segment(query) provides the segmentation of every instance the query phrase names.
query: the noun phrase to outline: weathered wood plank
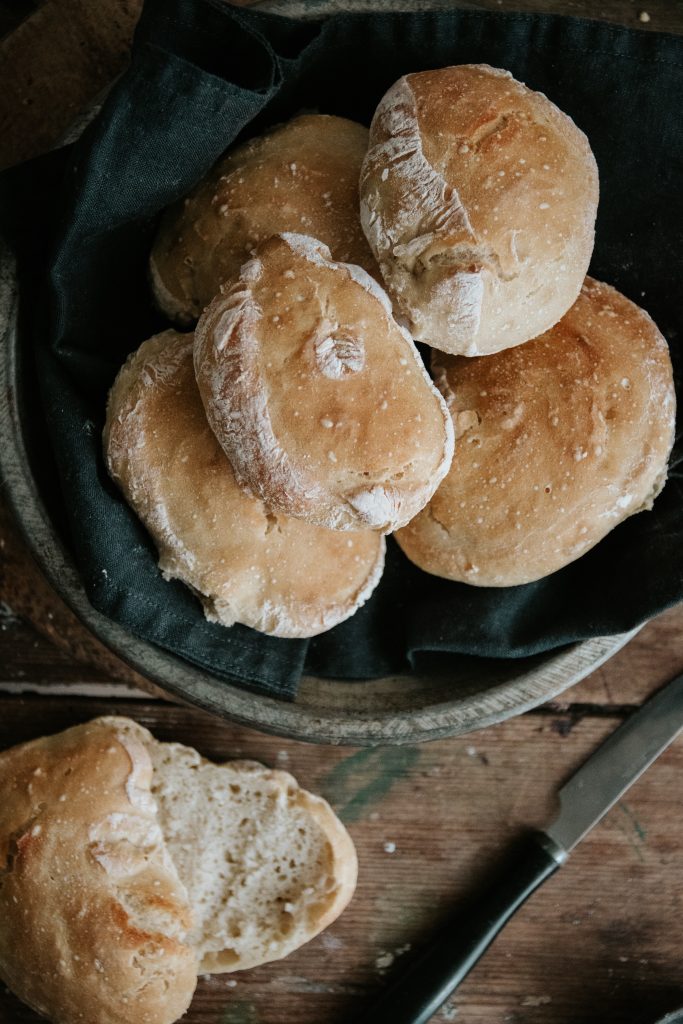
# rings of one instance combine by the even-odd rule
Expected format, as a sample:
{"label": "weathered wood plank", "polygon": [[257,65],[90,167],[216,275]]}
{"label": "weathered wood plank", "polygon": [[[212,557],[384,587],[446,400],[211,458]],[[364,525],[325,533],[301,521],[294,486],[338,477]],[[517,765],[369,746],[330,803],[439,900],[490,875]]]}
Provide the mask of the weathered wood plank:
{"label": "weathered wood plank", "polygon": [[640,704],[658,687],[683,670],[683,605],[679,605],[661,615],[646,625],[628,645],[581,683],[567,691],[553,704],[559,708],[571,704],[615,706]]}
{"label": "weathered wood plank", "polygon": [[[521,828],[543,824],[552,811],[554,789],[619,722],[616,717],[584,718],[567,737],[553,716],[529,715],[470,737],[410,748],[371,750],[325,749],[284,741],[220,723],[200,712],[139,702],[117,702],[117,709],[152,727],[160,738],[191,742],[210,758],[251,757],[291,770],[303,784],[327,796],[347,822],[359,849],[361,873],[357,896],[346,914],[325,934],[288,959],[238,976],[201,981],[187,1024],[347,1024],[387,976],[391,959],[400,962],[450,909],[462,904]],[[680,777],[683,770],[683,742],[670,749],[579,848],[562,871],[545,885],[519,914],[456,995],[450,1011],[436,1020],[461,1020],[471,1024],[577,1024],[631,1024],[635,1020],[650,1021],[672,1008],[683,990],[681,893],[683,889],[683,821]],[[113,710],[111,702],[0,699],[0,746],[64,726]],[[9,998],[0,995],[0,1024],[38,1021]]]}

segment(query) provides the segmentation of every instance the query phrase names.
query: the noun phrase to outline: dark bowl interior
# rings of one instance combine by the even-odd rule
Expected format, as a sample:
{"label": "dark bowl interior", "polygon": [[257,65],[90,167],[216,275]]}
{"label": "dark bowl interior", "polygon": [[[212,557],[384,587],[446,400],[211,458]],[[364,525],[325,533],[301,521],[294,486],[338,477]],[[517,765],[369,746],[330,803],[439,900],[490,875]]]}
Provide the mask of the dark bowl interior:
{"label": "dark bowl interior", "polygon": [[0,463],[6,494],[36,560],[57,592],[95,635],[126,662],[169,693],[213,713],[262,730],[312,742],[366,745],[408,743],[465,733],[515,715],[553,697],[589,673],[630,639],[634,632],[591,640],[524,659],[493,659],[449,655],[447,662],[435,656],[423,674],[395,676],[360,683],[305,677],[293,702],[257,695],[230,684],[133,635],[91,607],[70,554],[59,484],[50,457],[48,430],[35,399],[35,373],[27,345],[22,344],[22,319],[14,260],[5,244],[0,248],[0,382],[7,399],[0,413]]}

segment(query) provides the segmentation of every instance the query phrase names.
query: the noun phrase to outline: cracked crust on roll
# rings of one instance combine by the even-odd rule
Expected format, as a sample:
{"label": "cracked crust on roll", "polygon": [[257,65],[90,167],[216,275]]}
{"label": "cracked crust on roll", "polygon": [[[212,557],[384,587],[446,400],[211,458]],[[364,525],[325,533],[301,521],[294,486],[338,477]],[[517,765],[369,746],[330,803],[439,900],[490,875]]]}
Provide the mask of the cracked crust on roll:
{"label": "cracked crust on roll", "polygon": [[63,1024],[171,1024],[187,1010],[197,981],[197,958],[188,938],[194,921],[186,891],[169,856],[150,791],[153,764],[141,739],[95,721],[0,753],[0,786],[3,796],[0,812],[0,977],[17,996],[42,1015]]}
{"label": "cracked crust on roll", "polygon": [[132,719],[112,715],[0,753],[0,978],[34,1009],[59,1024],[171,1024],[186,1011],[199,973],[232,972],[280,959],[307,942],[338,917],[354,895],[358,860],[351,837],[325,800],[301,788],[291,775],[244,760],[215,765],[189,746],[159,742]]}
{"label": "cracked crust on roll", "polygon": [[159,566],[166,577],[180,579],[201,599],[207,619],[230,626],[237,621],[272,636],[307,637],[328,630],[354,613],[368,598],[380,580],[384,564],[385,540],[368,529],[347,537],[275,512],[239,487],[229,462],[208,425],[193,372],[193,336],[169,330],[145,342],[120,371],[109,398],[104,438],[105,457],[110,474],[153,538],[159,552]]}
{"label": "cracked crust on roll", "polygon": [[333,261],[326,246],[304,235],[286,234],[269,239],[201,316],[195,335],[195,369],[208,420],[233,465],[238,481],[273,509],[332,530],[390,532],[408,521],[426,504],[449,468],[453,447],[452,425],[444,402],[431,381],[409,334],[394,320],[386,293],[361,268]]}
{"label": "cracked crust on roll", "polygon": [[487,357],[470,359],[433,352],[433,369],[437,383],[449,405],[458,441],[453,467],[427,508],[395,537],[405,554],[423,570],[446,578],[480,586],[512,586],[540,579],[582,556],[627,517],[650,508],[665,483],[675,427],[675,394],[668,345],[649,315],[610,286],[587,278],[578,300],[556,326],[528,344]]}
{"label": "cracked crust on roll", "polygon": [[369,149],[361,172],[361,221],[391,297],[408,322],[414,338],[443,351],[471,356],[493,353],[525,342],[551,328],[574,302],[580,290],[592,254],[598,197],[598,170],[587,139],[574,122],[541,93],[531,91],[507,72],[484,65],[465,65],[406,75],[395,83],[380,102],[371,125]]}
{"label": "cracked crust on roll", "polygon": [[368,128],[344,118],[318,114],[301,116],[229,152],[187,198],[170,207],[162,219],[150,258],[150,278],[157,304],[175,323],[191,326],[225,281],[234,276],[259,242],[280,231],[301,231],[322,240],[339,260],[357,264],[379,277],[379,272],[361,228],[358,207],[358,183],[361,164],[367,149]]}

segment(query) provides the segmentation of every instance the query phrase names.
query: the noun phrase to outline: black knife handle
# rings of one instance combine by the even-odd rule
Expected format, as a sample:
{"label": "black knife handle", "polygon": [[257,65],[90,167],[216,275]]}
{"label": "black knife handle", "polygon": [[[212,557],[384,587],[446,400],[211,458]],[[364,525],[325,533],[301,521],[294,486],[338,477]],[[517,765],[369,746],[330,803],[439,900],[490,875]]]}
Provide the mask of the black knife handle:
{"label": "black knife handle", "polygon": [[360,1018],[359,1024],[424,1024],[431,1018],[478,961],[513,914],[544,881],[557,870],[566,858],[566,853],[543,833],[532,833],[525,837],[516,856],[505,865],[505,871],[471,906],[471,912],[453,917],[398,979],[375,1002],[368,1013]]}

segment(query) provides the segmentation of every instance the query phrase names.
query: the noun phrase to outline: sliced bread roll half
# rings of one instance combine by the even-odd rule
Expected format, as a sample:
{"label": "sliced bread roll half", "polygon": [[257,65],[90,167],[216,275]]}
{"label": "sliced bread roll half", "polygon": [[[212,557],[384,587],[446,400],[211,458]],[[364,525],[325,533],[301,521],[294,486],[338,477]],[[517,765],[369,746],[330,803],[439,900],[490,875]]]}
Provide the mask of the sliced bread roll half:
{"label": "sliced bread roll half", "polygon": [[157,742],[147,730],[128,718],[106,717],[0,753],[0,978],[34,1009],[59,1024],[172,1024],[189,1006],[198,973],[234,971],[283,957],[329,925],[347,905],[355,888],[357,864],[353,841],[325,801],[304,791],[290,775],[252,763],[212,764],[188,747]]}
{"label": "sliced bread roll half", "polygon": [[195,924],[190,936],[199,957],[199,972],[219,973],[240,970],[285,957],[331,924],[347,905],[356,887],[357,859],[351,838],[326,801],[300,788],[291,774],[246,761],[217,765],[202,758],[195,750],[178,744],[152,742],[149,749],[154,769],[153,792],[158,805],[159,819],[171,857],[185,885],[195,913]]}

